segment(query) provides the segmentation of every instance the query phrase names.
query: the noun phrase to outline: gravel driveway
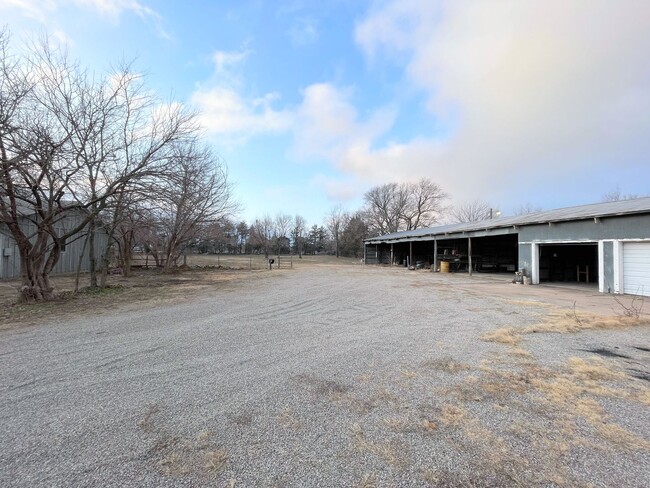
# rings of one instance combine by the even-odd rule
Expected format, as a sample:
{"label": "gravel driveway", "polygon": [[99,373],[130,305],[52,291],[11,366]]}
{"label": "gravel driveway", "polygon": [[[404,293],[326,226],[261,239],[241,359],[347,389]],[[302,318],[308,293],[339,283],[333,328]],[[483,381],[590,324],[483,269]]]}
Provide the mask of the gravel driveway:
{"label": "gravel driveway", "polygon": [[650,346],[648,326],[563,334],[528,334],[517,345],[481,340],[482,335],[504,326],[522,327],[542,321],[551,308],[531,301],[487,293],[484,284],[472,289],[472,279],[396,269],[352,266],[270,272],[190,303],[107,316],[92,316],[66,323],[52,323],[0,332],[0,486],[276,486],[281,487],[366,486],[644,486],[650,478],[650,429],[648,419]]}

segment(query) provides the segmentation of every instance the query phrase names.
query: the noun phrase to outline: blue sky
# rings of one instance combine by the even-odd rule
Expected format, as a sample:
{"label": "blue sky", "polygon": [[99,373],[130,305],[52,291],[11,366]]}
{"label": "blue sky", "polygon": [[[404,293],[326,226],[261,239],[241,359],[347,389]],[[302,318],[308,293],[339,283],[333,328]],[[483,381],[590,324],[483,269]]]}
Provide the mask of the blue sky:
{"label": "blue sky", "polygon": [[304,215],[310,223],[320,223],[327,212],[338,203],[353,211],[361,206],[363,193],[375,184],[431,178],[450,194],[450,205],[480,198],[506,214],[527,203],[547,209],[599,201],[602,195],[618,187],[624,193],[650,194],[650,2],[643,0],[453,1],[416,0],[356,1],[331,0],[311,1],[0,0],[0,21],[7,24],[17,42],[45,32],[69,47],[71,55],[94,69],[103,70],[119,59],[133,60],[159,95],[188,103],[200,110],[207,137],[226,162],[246,219],[279,212]]}

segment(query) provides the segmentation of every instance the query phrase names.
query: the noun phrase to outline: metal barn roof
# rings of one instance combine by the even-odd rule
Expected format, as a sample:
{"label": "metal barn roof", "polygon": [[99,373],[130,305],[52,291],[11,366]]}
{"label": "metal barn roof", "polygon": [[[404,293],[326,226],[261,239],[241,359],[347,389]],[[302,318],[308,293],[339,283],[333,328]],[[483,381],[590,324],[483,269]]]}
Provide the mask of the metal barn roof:
{"label": "metal barn roof", "polygon": [[517,216],[497,218],[475,222],[452,224],[393,233],[366,239],[365,242],[392,242],[414,238],[441,237],[450,234],[498,229],[508,227],[541,224],[628,215],[642,213],[650,213],[650,197],[569,207]]}

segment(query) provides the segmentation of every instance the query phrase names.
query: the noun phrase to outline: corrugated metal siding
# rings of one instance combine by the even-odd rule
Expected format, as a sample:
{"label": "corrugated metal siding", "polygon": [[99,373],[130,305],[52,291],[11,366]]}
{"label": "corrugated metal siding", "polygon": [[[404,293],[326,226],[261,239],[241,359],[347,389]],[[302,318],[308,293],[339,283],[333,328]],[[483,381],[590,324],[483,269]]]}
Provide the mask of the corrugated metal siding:
{"label": "corrugated metal siding", "polygon": [[[16,261],[20,259],[17,255],[18,250],[12,237],[4,232],[0,232],[0,278],[13,276],[13,271],[16,265]],[[18,268],[20,265],[18,261]]]}
{"label": "corrugated metal siding", "polygon": [[[21,275],[20,264],[20,259],[17,246],[9,231],[5,228],[0,233],[0,239],[2,256],[0,256],[0,279],[7,279],[19,277]],[[71,273],[76,271],[85,240],[85,232],[70,239],[66,245],[66,250],[62,252],[59,260],[53,269],[53,274],[64,273]],[[96,254],[98,259],[106,245],[108,237],[103,230],[97,229],[95,237],[95,246]],[[81,220],[81,216],[71,216],[65,218],[62,222],[63,227],[69,229],[74,227],[79,224]],[[34,233],[36,229],[33,223],[25,219],[21,225],[28,233]],[[86,248],[83,257],[81,267],[81,271],[87,271],[89,267],[88,249]]]}

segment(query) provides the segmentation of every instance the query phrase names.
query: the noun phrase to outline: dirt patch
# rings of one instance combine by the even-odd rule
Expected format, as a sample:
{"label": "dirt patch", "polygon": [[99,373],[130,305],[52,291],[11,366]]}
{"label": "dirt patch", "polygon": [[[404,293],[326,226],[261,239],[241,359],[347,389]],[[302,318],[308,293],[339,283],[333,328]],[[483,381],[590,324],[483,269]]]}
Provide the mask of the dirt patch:
{"label": "dirt patch", "polygon": [[93,288],[83,288],[74,294],[74,276],[55,276],[52,280],[60,298],[50,302],[27,304],[16,304],[17,282],[6,283],[0,290],[0,330],[43,322],[46,318],[50,322],[73,319],[87,314],[90,309],[96,315],[106,314],[143,308],[150,308],[187,301],[213,292],[226,290],[252,279],[258,279],[265,275],[266,271],[247,271],[217,268],[186,268],[167,274],[156,269],[138,270],[129,278],[118,275],[110,275],[108,285],[105,289]]}

